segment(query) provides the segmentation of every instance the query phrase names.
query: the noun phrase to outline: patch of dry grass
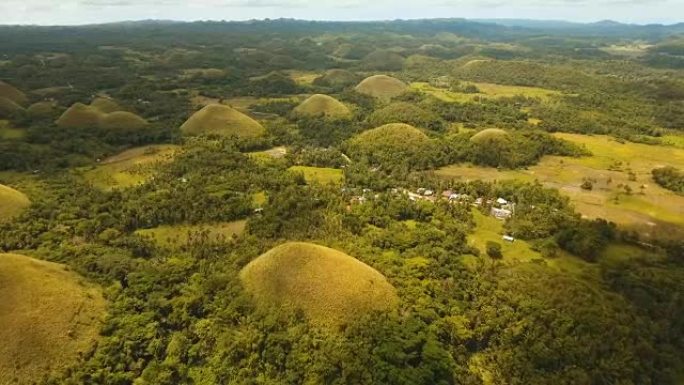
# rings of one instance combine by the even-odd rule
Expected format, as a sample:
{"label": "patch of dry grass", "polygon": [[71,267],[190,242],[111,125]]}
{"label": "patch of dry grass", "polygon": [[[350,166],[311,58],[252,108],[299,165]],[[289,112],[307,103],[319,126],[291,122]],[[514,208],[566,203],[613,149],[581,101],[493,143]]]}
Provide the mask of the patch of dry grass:
{"label": "patch of dry grass", "polygon": [[61,265],[14,254],[0,254],[0,341],[0,384],[5,385],[29,384],[38,383],[46,374],[59,371],[77,362],[78,355],[88,351],[97,337],[100,326],[105,313],[105,302],[99,289],[86,283],[77,275],[68,271]]}
{"label": "patch of dry grass", "polygon": [[21,192],[7,186],[0,184],[0,222],[8,220],[20,214],[24,209],[30,205],[30,201],[28,197]]}
{"label": "patch of dry grass", "polygon": [[311,322],[316,325],[337,327],[349,323],[362,314],[373,311],[383,311],[391,309],[397,304],[398,300],[395,290],[382,274],[369,266],[348,255],[337,250],[309,243],[292,242],[275,247],[251,262],[241,270],[240,277],[245,287],[260,306],[301,309]]}
{"label": "patch of dry grass", "polygon": [[176,248],[187,244],[193,239],[198,239],[200,233],[206,234],[206,240],[213,241],[229,240],[235,235],[241,235],[245,228],[246,220],[215,223],[193,225],[160,226],[155,228],[137,230],[136,234],[143,236],[150,237],[157,245],[167,248]]}

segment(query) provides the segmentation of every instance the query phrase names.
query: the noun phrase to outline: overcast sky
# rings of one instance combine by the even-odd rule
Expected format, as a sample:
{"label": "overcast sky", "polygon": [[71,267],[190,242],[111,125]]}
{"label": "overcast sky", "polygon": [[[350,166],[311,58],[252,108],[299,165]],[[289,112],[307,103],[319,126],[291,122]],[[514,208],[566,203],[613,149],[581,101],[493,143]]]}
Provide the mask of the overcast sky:
{"label": "overcast sky", "polygon": [[380,0],[153,0],[0,0],[0,24],[21,24],[66,25],[149,19],[186,20],[238,20],[272,18],[289,18],[327,20],[375,20],[447,17],[557,19],[588,22],[609,19],[625,22],[642,23],[672,23],[684,21],[684,0],[402,0],[398,1]]}

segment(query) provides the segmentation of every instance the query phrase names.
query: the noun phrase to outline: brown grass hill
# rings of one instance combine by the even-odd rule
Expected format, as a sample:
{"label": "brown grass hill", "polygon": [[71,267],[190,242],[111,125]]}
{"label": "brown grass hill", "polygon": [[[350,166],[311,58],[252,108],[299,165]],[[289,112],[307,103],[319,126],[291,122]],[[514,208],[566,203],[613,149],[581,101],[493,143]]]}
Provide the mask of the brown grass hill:
{"label": "brown grass hill", "polygon": [[60,116],[56,122],[57,125],[62,128],[82,128],[99,127],[100,121],[104,114],[99,109],[80,103],[76,103],[70,107]]}
{"label": "brown grass hill", "polygon": [[398,301],[395,290],[382,274],[371,267],[352,257],[337,250],[309,243],[291,242],[276,247],[263,254],[244,267],[240,274],[244,286],[259,306],[301,310],[312,323],[319,326],[338,327],[349,323],[361,315],[374,311],[386,311],[395,307]]}
{"label": "brown grass hill", "polygon": [[8,118],[18,111],[24,110],[22,109],[24,108],[12,100],[4,97],[0,97],[0,118]]}
{"label": "brown grass hill", "polygon": [[349,140],[346,144],[349,155],[353,158],[364,157],[368,159],[370,163],[383,165],[389,168],[405,165],[413,169],[420,169],[426,167],[427,161],[432,153],[432,142],[424,132],[410,125],[401,123],[392,123],[362,132]]}
{"label": "brown grass hill", "polygon": [[89,107],[95,108],[104,113],[110,113],[123,110],[117,102],[110,98],[104,97],[98,97],[93,99]]}
{"label": "brown grass hill", "polygon": [[385,107],[375,111],[369,116],[369,122],[375,127],[391,123],[405,123],[414,126],[439,131],[444,130],[445,123],[438,115],[431,111],[425,110],[415,104],[406,102],[395,102]]}
{"label": "brown grass hill", "polygon": [[26,195],[10,187],[0,184],[0,222],[8,220],[20,214],[24,209],[30,205],[30,200]]}
{"label": "brown grass hill", "polygon": [[193,114],[181,127],[181,131],[186,135],[218,135],[228,137],[234,136],[240,138],[251,138],[263,136],[265,132],[264,127],[258,122],[246,115],[228,106],[217,104],[210,104]]}
{"label": "brown grass hill", "polygon": [[146,120],[135,114],[124,111],[118,111],[105,114],[100,118],[100,127],[106,129],[113,130],[118,129],[133,130],[137,130],[145,127],[148,123]]}
{"label": "brown grass hill", "polygon": [[504,130],[496,128],[485,129],[480,131],[473,135],[470,139],[471,142],[480,144],[489,142],[494,141],[506,140],[509,136],[508,132]]}
{"label": "brown grass hill", "polygon": [[370,53],[363,58],[361,65],[364,69],[369,70],[394,71],[399,71],[403,68],[404,60],[406,59],[397,53],[387,50],[377,50]]}
{"label": "brown grass hill", "polygon": [[28,103],[28,99],[26,95],[21,91],[9,84],[3,81],[0,81],[0,98],[5,98],[17,104],[18,105],[23,106]]}
{"label": "brown grass hill", "polygon": [[78,357],[90,351],[99,331],[105,311],[105,303],[100,290],[83,282],[81,278],[61,265],[14,254],[0,254],[0,341],[0,385],[24,385],[42,383],[45,376],[51,373],[59,372],[77,363]]}
{"label": "brown grass hill", "polygon": [[333,69],[328,71],[323,75],[315,79],[313,82],[314,85],[329,87],[334,87],[332,88],[339,89],[344,88],[358,83],[359,77],[353,73],[349,71],[341,69]]}
{"label": "brown grass hill", "polygon": [[51,101],[41,101],[33,104],[27,108],[27,112],[31,117],[36,118],[53,118],[57,114],[56,103]]}
{"label": "brown grass hill", "polygon": [[350,118],[352,114],[348,107],[336,99],[330,96],[321,94],[315,94],[305,100],[292,111],[295,116],[310,117],[324,117],[334,119],[341,119]]}
{"label": "brown grass hill", "polygon": [[358,84],[355,89],[359,93],[382,99],[387,100],[400,95],[406,91],[408,87],[405,83],[395,78],[385,75],[375,75],[365,79]]}

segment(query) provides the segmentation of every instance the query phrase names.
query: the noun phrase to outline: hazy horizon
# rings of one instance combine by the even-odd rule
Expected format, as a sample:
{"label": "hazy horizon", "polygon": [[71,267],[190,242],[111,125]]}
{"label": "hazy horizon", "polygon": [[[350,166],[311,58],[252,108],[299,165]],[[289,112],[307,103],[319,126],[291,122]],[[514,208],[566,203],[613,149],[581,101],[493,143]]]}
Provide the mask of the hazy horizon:
{"label": "hazy horizon", "polygon": [[404,19],[452,18],[479,19],[519,19],[589,23],[604,20],[635,24],[672,24],[682,22],[682,18],[675,15],[684,15],[684,2],[677,0],[557,0],[544,1],[538,0],[464,0],[460,1],[438,0],[424,0],[419,7],[408,1],[377,0],[370,4],[359,0],[344,0],[340,1],[322,0],[314,3],[306,0],[203,0],[184,3],[177,0],[67,0],[57,4],[48,0],[4,0],[0,6],[0,25],[81,25],[144,20],[163,20],[187,22],[206,20],[242,21],[246,20],[287,18],[328,21],[370,21]]}

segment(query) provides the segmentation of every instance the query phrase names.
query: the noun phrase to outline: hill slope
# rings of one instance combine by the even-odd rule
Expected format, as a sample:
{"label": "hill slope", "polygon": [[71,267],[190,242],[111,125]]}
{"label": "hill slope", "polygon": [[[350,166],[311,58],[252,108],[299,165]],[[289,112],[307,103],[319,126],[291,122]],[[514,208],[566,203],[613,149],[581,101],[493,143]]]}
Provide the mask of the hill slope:
{"label": "hill slope", "polygon": [[29,199],[22,193],[7,186],[0,185],[0,222],[11,218],[22,212],[30,203]]}
{"label": "hill slope", "polygon": [[399,95],[406,91],[408,86],[398,79],[385,75],[375,75],[365,79],[356,86],[356,91],[363,94],[382,99],[390,99]]}
{"label": "hill slope", "polygon": [[265,133],[264,127],[258,122],[246,115],[228,106],[216,104],[210,104],[195,113],[181,126],[181,130],[184,134],[189,135],[211,134],[225,136],[229,137],[234,136],[241,138],[259,137]]}
{"label": "hill slope", "polygon": [[298,116],[318,117],[339,118],[347,118],[351,116],[351,111],[342,103],[336,99],[330,96],[321,94],[315,94],[305,100],[293,110],[294,114]]}
{"label": "hill slope", "polygon": [[251,262],[242,269],[240,276],[245,287],[261,305],[301,309],[314,324],[332,326],[339,326],[351,321],[357,316],[367,312],[391,309],[397,302],[395,290],[378,271],[352,257],[334,249],[308,243],[292,242],[275,247]]}
{"label": "hill slope", "polygon": [[0,385],[32,384],[39,382],[43,376],[53,371],[62,369],[75,363],[79,354],[88,351],[98,332],[105,307],[105,303],[99,290],[81,283],[77,275],[66,270],[62,265],[33,259],[25,256],[13,254],[0,254],[0,346]]}

